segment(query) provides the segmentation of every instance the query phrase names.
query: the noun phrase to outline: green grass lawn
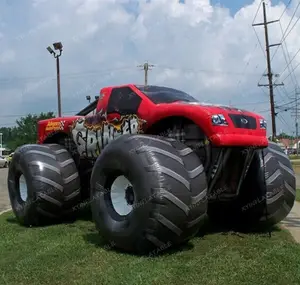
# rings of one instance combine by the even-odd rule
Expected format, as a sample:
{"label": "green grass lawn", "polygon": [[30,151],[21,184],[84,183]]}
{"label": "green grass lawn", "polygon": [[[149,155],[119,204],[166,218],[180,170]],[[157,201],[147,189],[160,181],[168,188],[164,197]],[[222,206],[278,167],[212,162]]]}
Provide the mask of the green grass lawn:
{"label": "green grass lawn", "polygon": [[300,159],[300,155],[296,156],[298,155],[289,155],[289,157],[291,160],[296,159]]}
{"label": "green grass lawn", "polygon": [[126,284],[130,285],[141,284],[145,285],[152,284],[174,285],[181,284],[230,285],[255,284],[281,285],[300,284],[300,245],[295,243],[288,232],[275,228],[270,239],[267,233],[258,234],[216,233],[211,232],[202,237],[196,237],[187,245],[177,250],[168,251],[162,255],[154,257],[139,257],[114,250],[109,244],[105,244],[96,231],[92,222],[81,219],[73,224],[64,224],[41,228],[23,228],[17,224],[11,213],[7,213],[0,216],[0,284],[42,285],[47,284],[51,285],[62,284],[68,285],[77,284],[84,285],[95,284],[100,285],[104,284],[115,285]]}
{"label": "green grass lawn", "polygon": [[296,201],[299,201],[300,203],[300,189],[297,189],[296,192]]}
{"label": "green grass lawn", "polygon": [[300,172],[300,160],[295,160],[293,161],[292,159],[291,163],[295,171],[295,167],[297,171]]}

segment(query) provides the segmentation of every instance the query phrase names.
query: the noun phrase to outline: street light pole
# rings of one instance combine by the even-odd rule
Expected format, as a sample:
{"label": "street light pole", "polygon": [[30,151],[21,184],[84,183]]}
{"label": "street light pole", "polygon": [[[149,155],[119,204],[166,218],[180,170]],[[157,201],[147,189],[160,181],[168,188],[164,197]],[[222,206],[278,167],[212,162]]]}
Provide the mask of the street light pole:
{"label": "street light pole", "polygon": [[58,54],[49,46],[48,45],[47,49],[51,55],[52,53],[56,61],[57,80],[57,89],[58,107],[58,117],[60,117],[62,116],[61,111],[61,99],[60,82],[60,71],[59,58],[61,55],[63,46],[61,42],[57,42],[53,44],[53,46],[55,50],[59,50],[59,52]]}
{"label": "street light pole", "polygon": [[61,99],[60,82],[60,71],[59,60],[59,56],[56,56],[56,61],[57,77],[57,89],[58,105],[58,117],[61,117]]}
{"label": "street light pole", "polygon": [[2,156],[3,140],[2,141],[3,133],[0,133],[0,156]]}

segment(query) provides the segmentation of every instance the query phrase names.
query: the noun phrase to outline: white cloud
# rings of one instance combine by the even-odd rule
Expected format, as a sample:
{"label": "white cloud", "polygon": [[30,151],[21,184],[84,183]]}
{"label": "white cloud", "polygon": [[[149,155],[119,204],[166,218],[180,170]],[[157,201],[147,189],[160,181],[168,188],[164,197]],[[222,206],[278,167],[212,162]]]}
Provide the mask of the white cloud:
{"label": "white cloud", "polygon": [[[144,73],[135,66],[147,60],[156,65],[149,73],[149,83],[171,86],[188,92],[203,101],[236,105],[252,110],[255,106],[257,111],[270,109],[268,103],[253,105],[248,103],[268,101],[268,96],[256,85],[266,67],[266,62],[259,44],[256,49],[257,40],[251,25],[260,0],[256,0],[250,5],[244,7],[232,17],[228,8],[211,5],[210,0],[186,0],[184,5],[175,0],[93,0],[78,0],[58,1],[37,0],[23,3],[26,22],[8,20],[15,18],[14,14],[15,9],[10,9],[12,15],[7,15],[1,33],[10,36],[1,38],[2,48],[0,52],[0,83],[2,78],[17,77],[13,83],[4,80],[5,84],[0,86],[0,97],[6,97],[6,94],[23,94],[18,102],[11,104],[13,113],[26,113],[32,111],[56,110],[55,60],[46,52],[46,47],[54,41],[63,41],[64,49],[61,61],[63,109],[72,110],[80,109],[86,104],[85,95],[96,95],[102,86],[131,82],[142,83]],[[300,46],[300,24],[297,24],[286,40],[292,58]],[[275,73],[280,73],[286,65],[281,47],[272,62]],[[269,20],[278,19],[285,8],[282,3],[275,6],[267,5]],[[279,23],[270,25],[270,43],[278,43],[281,38]],[[291,6],[280,22],[284,30],[288,24],[295,6]],[[284,93],[283,88],[279,87],[280,94],[276,93],[277,104],[289,102]],[[256,30],[263,46],[264,42],[263,27],[257,27]],[[285,88],[290,92],[295,87],[287,79]],[[256,22],[262,21],[262,9],[256,17]],[[288,114],[283,114],[288,124],[292,122]],[[278,129],[284,128],[284,123],[278,122]],[[1,124],[10,120],[0,117]],[[26,99],[29,103],[34,100],[36,104],[25,104]],[[2,15],[0,9],[0,20],[4,22]],[[289,73],[287,69],[281,80]],[[265,77],[260,83],[266,83]],[[295,61],[300,59],[300,52]],[[5,105],[10,101],[6,98]]]}
{"label": "white cloud", "polygon": [[15,52],[12,50],[6,50],[0,53],[0,64],[3,63],[9,63],[13,61],[14,61],[15,57]]}

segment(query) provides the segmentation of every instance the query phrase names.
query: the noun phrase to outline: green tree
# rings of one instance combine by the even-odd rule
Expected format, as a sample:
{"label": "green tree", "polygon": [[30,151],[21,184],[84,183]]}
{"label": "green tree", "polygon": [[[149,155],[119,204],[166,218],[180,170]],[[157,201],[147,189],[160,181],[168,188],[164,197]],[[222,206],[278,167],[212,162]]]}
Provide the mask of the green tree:
{"label": "green tree", "polygon": [[278,135],[277,136],[278,139],[294,139],[294,137],[283,132],[284,133],[281,133]]}
{"label": "green tree", "polygon": [[16,121],[16,127],[10,128],[6,128],[3,131],[3,140],[6,146],[14,151],[18,147],[22,145],[27,144],[36,143],[37,139],[37,125],[38,121],[55,117],[54,112],[48,112],[46,113],[41,113],[38,115],[34,114],[30,114],[17,120]]}

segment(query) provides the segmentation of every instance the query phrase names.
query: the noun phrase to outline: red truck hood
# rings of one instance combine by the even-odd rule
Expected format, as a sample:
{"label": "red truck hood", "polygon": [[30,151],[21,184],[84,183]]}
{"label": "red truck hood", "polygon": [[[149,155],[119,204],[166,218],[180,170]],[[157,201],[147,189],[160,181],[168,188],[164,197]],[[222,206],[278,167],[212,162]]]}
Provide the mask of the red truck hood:
{"label": "red truck hood", "polygon": [[[264,117],[258,114],[241,109],[228,106],[211,104],[198,102],[188,102],[179,101],[169,104],[160,104],[160,107],[155,117],[163,118],[169,114],[175,116],[184,116],[199,124],[199,125],[214,144],[218,146],[249,146],[264,147],[268,146],[268,141],[265,128],[260,128],[260,124]],[[219,125],[213,125],[211,119],[213,115],[223,115],[228,124],[227,126]]]}
{"label": "red truck hood", "polygon": [[219,104],[215,104],[198,102],[186,102],[180,101],[173,104],[188,105],[193,106],[197,106],[201,107],[202,110],[206,110],[207,113],[211,115],[216,114],[225,114],[223,113],[229,114],[227,113],[233,114],[237,114],[241,115],[250,116],[261,119],[264,119],[264,117],[256,113],[247,111],[247,110],[242,109],[224,105]]}

